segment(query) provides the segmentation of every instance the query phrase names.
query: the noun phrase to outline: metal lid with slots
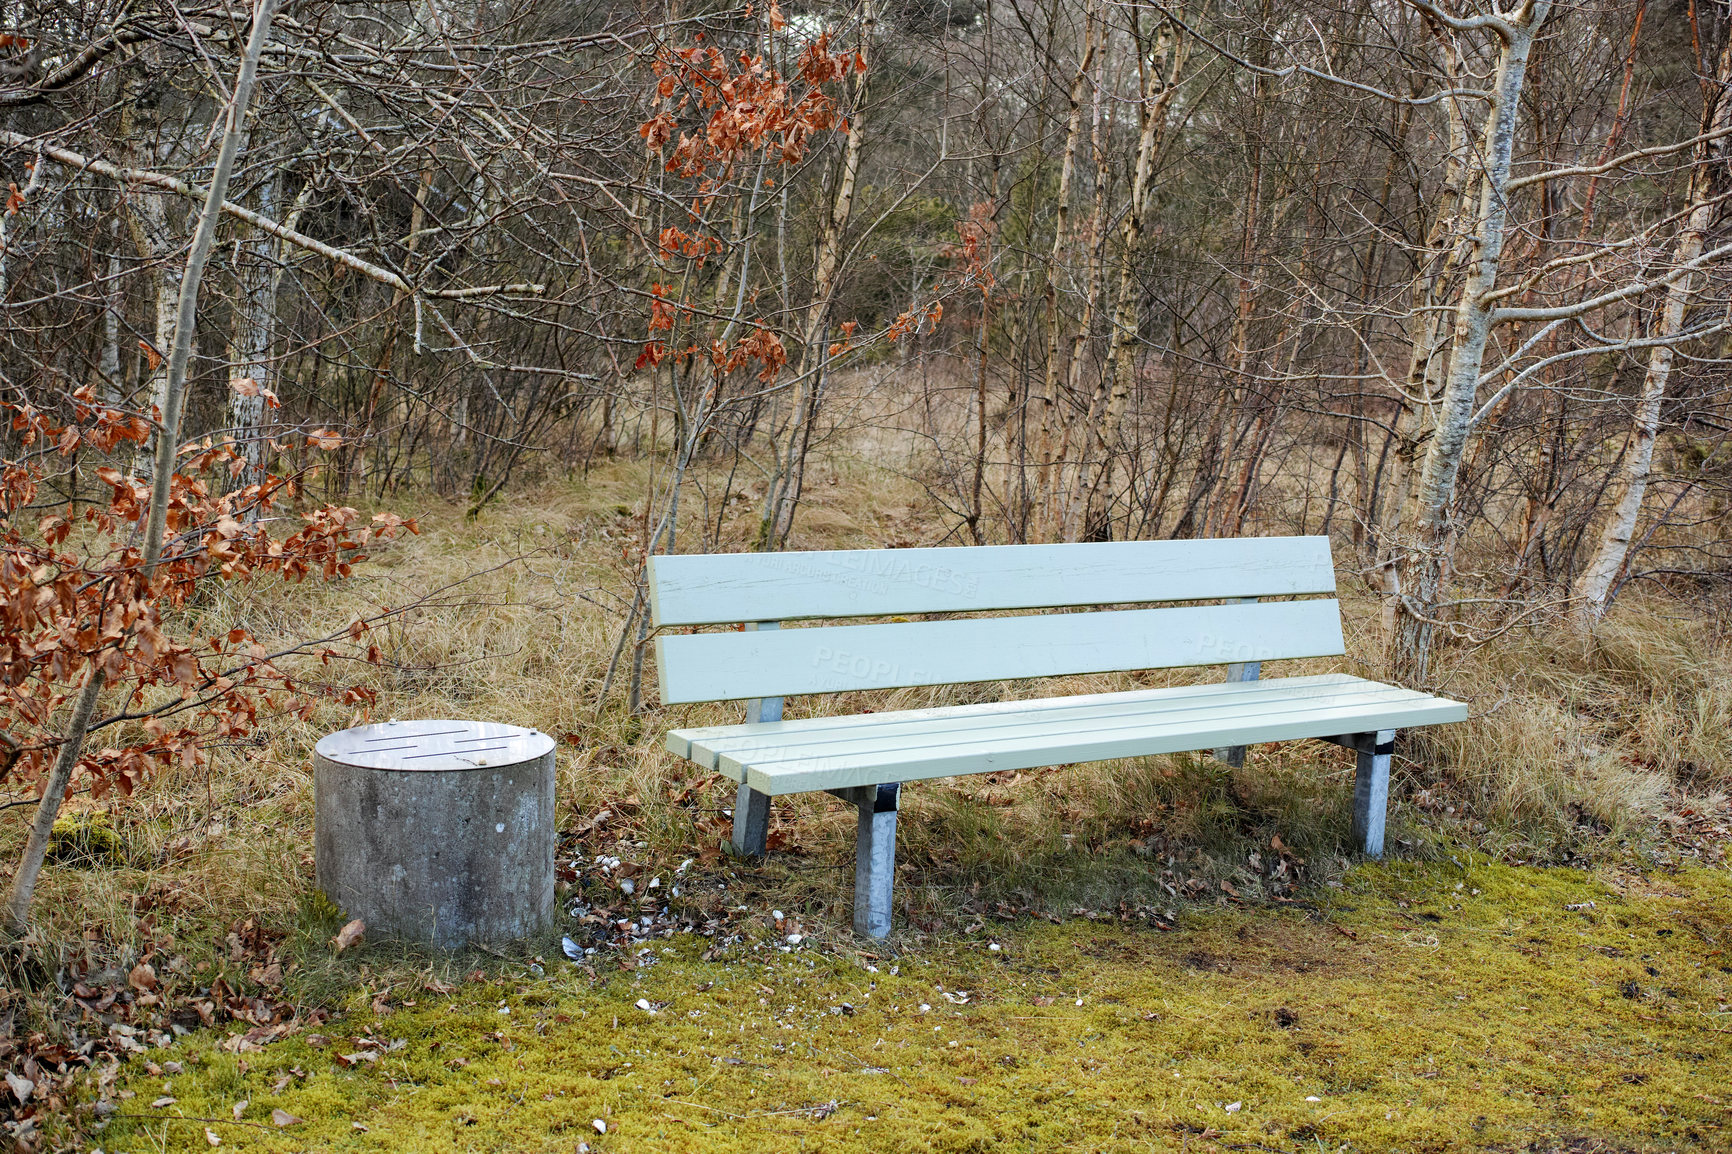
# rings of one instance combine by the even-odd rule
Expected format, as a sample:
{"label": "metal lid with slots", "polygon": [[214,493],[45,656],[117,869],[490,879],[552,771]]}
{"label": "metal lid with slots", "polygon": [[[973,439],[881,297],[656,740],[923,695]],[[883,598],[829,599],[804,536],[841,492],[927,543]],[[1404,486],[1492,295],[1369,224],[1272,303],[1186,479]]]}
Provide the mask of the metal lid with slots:
{"label": "metal lid with slots", "polygon": [[345,730],[326,736],[316,744],[316,754],[332,762],[366,769],[403,771],[455,771],[516,765],[543,757],[555,747],[554,738],[537,730],[496,723],[453,720],[389,721]]}

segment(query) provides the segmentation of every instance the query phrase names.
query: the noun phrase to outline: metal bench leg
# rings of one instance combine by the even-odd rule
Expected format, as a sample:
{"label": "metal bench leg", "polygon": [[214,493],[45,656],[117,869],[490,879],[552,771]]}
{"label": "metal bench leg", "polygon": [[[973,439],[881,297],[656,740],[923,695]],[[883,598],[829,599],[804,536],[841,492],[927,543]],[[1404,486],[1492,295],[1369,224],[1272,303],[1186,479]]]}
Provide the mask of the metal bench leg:
{"label": "metal bench leg", "polygon": [[891,929],[893,883],[895,864],[895,837],[900,785],[893,783],[865,788],[858,800],[856,879],[853,924],[856,933],[875,939],[887,937]]}
{"label": "metal bench leg", "polygon": [[733,815],[732,845],[735,853],[752,858],[762,857],[766,853],[768,828],[770,813],[770,797],[742,783],[738,787]]}
{"label": "metal bench leg", "polygon": [[1355,735],[1353,746],[1357,754],[1353,824],[1353,838],[1367,856],[1379,859],[1383,855],[1391,760],[1396,730],[1387,730]]}
{"label": "metal bench leg", "polygon": [[[1260,679],[1260,661],[1231,663],[1227,665],[1225,680],[1229,683],[1246,682],[1254,682]],[[1246,754],[1246,746],[1217,747],[1213,752],[1215,758],[1233,768],[1239,768],[1243,766]],[[1237,598],[1238,604],[1253,604],[1259,602],[1257,597]]]}
{"label": "metal bench leg", "polygon": [[[1227,667],[1226,682],[1256,682],[1260,676],[1260,662],[1231,663]],[[1234,768],[1243,767],[1247,750],[1245,746],[1217,747],[1213,752],[1216,759]],[[1255,602],[1255,597],[1242,600]]]}
{"label": "metal bench leg", "polygon": [[[752,789],[743,780],[737,790],[733,819],[732,845],[735,853],[750,858],[761,858],[766,854],[770,807],[769,796]],[[784,698],[749,699],[746,710],[746,723],[768,723],[782,721]],[[780,629],[777,622],[747,623],[748,631],[766,631]]]}

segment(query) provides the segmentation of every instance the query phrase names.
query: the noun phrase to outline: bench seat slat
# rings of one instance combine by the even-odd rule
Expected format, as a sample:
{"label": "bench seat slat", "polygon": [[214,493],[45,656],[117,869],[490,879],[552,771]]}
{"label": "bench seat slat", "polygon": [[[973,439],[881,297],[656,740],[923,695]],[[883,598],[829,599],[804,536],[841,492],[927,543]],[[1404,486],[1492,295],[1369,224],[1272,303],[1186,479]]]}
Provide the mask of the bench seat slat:
{"label": "bench seat slat", "polygon": [[1334,593],[1336,586],[1327,537],[1312,536],[1227,539],[694,555],[660,555],[650,558],[649,582],[652,622],[664,626],[1117,604]]}
{"label": "bench seat slat", "polygon": [[663,703],[772,697],[921,685],[950,684],[1336,655],[1344,652],[1338,603],[1331,599],[1079,613],[664,636],[656,640]]}
{"label": "bench seat slat", "polygon": [[[1208,687],[1222,692],[1198,695],[1193,687],[1047,700],[1040,724],[1019,724],[1016,715],[969,706],[926,711],[916,724],[900,734],[880,737],[874,729],[859,731],[849,739],[821,730],[794,731],[797,722],[709,731],[704,739],[685,739],[692,757],[764,793],[774,795],[1048,765],[1209,749],[1228,742],[1252,744],[1466,720],[1467,707],[1461,703],[1358,679],[1294,678]],[[1093,711],[1118,703],[1148,708],[1148,713],[1103,718]],[[747,737],[753,751],[720,752],[735,737]],[[902,725],[905,719],[897,713],[869,715],[882,725]],[[1185,699],[1182,709],[1161,709],[1171,699]],[[926,740],[918,731],[921,723],[934,727]],[[1067,720],[1067,706],[1079,711]]]}
{"label": "bench seat slat", "polygon": [[860,734],[849,739],[789,747],[772,736],[767,742],[762,734],[733,750],[717,748],[715,765],[737,776],[749,766],[771,772],[788,761],[901,762],[912,756],[927,760],[958,749],[1005,748],[1032,742],[1055,751],[1108,735],[1158,733],[1190,734],[1202,726],[1218,726],[1231,723],[1258,724],[1307,712],[1337,714],[1342,710],[1387,711],[1427,705],[1425,696],[1344,690],[1328,697],[1297,700],[1226,700],[1203,709],[1127,711],[1116,716],[1087,715],[1028,724],[1007,720],[990,727],[956,726],[928,735],[915,731],[898,734]]}
{"label": "bench seat slat", "polygon": [[1050,711],[1073,711],[1099,706],[1109,709],[1137,709],[1152,698],[1176,706],[1192,698],[1207,698],[1224,693],[1297,692],[1306,686],[1326,691],[1331,686],[1378,684],[1344,673],[1328,673],[1257,682],[1197,684],[1156,689],[979,702],[961,706],[943,706],[885,712],[845,714],[787,720],[771,726],[739,723],[672,730],[667,736],[667,748],[678,756],[690,758],[694,742],[710,749],[720,741],[766,731],[783,734],[810,735],[819,740],[831,732],[841,733],[864,728],[876,733],[890,724],[899,727],[953,719],[965,724],[973,718],[999,714],[1040,717]]}
{"label": "bench seat slat", "polygon": [[1424,693],[1353,679],[1295,692],[1277,682],[1227,684],[1247,690],[1209,695],[1177,695],[1158,690],[1106,695],[1104,700],[1054,709],[991,715],[972,713],[904,720],[898,712],[875,714],[881,723],[869,728],[816,729],[794,735],[770,725],[711,736],[699,744],[713,757],[733,762],[758,764],[786,759],[779,752],[791,747],[800,758],[897,750],[906,746],[928,749],[945,744],[1003,740],[1018,734],[1033,734],[1056,741],[1087,734],[1093,728],[1152,725],[1163,722],[1184,724],[1192,719],[1237,716],[1254,718],[1262,711],[1381,704],[1394,706],[1429,700]]}

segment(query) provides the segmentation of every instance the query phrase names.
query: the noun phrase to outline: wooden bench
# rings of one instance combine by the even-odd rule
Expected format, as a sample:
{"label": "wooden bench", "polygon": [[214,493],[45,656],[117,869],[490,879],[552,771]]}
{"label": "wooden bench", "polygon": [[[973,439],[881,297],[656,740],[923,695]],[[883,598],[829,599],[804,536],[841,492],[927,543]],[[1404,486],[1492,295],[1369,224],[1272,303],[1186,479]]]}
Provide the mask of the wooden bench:
{"label": "wooden bench", "polygon": [[[1336,588],[1327,537],[1293,537],[886,550],[655,556],[649,570],[652,620],[659,629],[727,624],[734,630],[658,635],[656,655],[664,704],[749,698],[745,724],[672,730],[668,749],[740,783],[733,818],[735,851],[754,856],[764,853],[771,797],[825,790],[859,807],[854,925],[861,934],[880,938],[890,931],[896,818],[901,784],[919,779],[1199,750],[1240,765],[1246,745],[1316,737],[1358,751],[1353,838],[1368,856],[1382,854],[1391,751],[1397,729],[1466,719],[1462,703],[1343,674],[1264,679],[1261,666],[1273,660],[1340,655],[1345,651],[1340,616]],[[793,695],[1226,664],[1225,683],[783,721],[783,700]],[[1101,606],[1119,609],[906,621],[913,615]],[[783,621],[894,617],[887,623],[780,628]]]}

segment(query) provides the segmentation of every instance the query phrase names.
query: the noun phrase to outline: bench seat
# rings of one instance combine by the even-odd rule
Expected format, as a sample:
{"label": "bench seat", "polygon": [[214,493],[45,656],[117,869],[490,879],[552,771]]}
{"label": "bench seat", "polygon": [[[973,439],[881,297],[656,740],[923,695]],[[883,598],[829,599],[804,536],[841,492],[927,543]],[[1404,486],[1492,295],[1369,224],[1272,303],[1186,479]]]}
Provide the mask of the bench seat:
{"label": "bench seat", "polygon": [[901,711],[674,730],[667,736],[667,749],[768,796],[833,790],[967,774],[1172,753],[1389,730],[1465,720],[1468,707],[1458,702],[1341,673]]}

